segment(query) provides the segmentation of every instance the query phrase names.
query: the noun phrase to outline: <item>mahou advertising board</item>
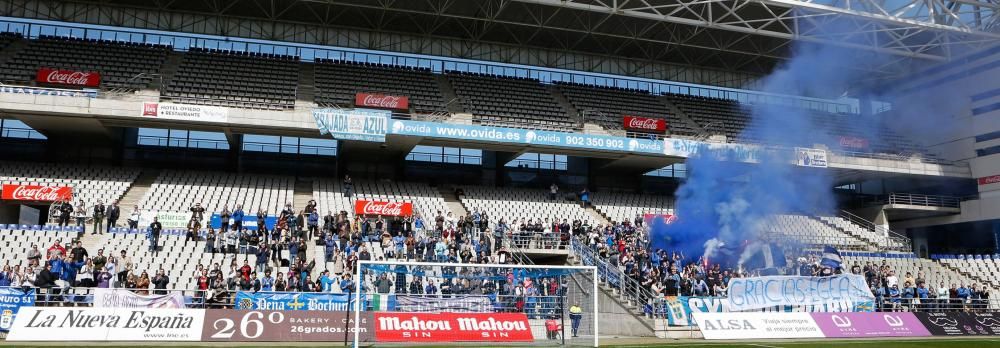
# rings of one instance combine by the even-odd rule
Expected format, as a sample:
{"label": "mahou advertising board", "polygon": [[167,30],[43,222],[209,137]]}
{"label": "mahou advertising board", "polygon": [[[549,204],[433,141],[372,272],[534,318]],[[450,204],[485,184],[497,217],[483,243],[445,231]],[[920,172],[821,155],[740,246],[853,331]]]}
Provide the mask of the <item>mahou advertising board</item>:
{"label": "mahou advertising board", "polygon": [[408,110],[408,96],[397,96],[372,93],[356,93],[355,102],[355,107],[366,107],[401,110]]}
{"label": "mahou advertising board", "polygon": [[4,184],[1,188],[0,197],[4,200],[37,201],[46,201],[51,202],[63,200],[71,200],[73,197],[73,188],[65,186],[50,186],[30,185]]}
{"label": "mahou advertising board", "polygon": [[83,87],[98,87],[100,83],[100,74],[96,72],[86,72],[70,70],[64,70],[45,68],[40,68],[36,74],[36,80],[38,83]]}
{"label": "mahou advertising board", "polygon": [[623,118],[623,127],[627,130],[652,133],[665,133],[667,128],[666,120],[662,119],[652,118],[625,115]]}
{"label": "mahou advertising board", "polygon": [[377,342],[443,342],[466,341],[515,342],[529,342],[533,340],[533,335],[526,315],[522,313],[422,313],[378,312],[375,315],[375,336]]}
{"label": "mahou advertising board", "polygon": [[375,215],[398,216],[409,216],[413,215],[413,208],[411,202],[390,202],[380,201],[360,200],[360,199],[355,202],[355,215]]}

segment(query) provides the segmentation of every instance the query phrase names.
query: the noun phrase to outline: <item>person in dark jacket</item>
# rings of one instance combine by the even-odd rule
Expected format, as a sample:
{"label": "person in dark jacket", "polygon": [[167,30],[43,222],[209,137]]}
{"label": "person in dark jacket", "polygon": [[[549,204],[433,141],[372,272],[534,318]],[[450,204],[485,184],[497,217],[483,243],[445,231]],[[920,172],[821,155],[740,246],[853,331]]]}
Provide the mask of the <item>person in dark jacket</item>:
{"label": "person in dark jacket", "polygon": [[155,290],[153,294],[160,295],[165,295],[167,286],[169,283],[169,277],[165,275],[165,271],[163,269],[159,269],[156,274],[152,281]]}
{"label": "person in dark jacket", "polygon": [[59,206],[59,210],[60,214],[59,219],[59,227],[66,227],[68,226],[71,214],[74,212],[74,208],[72,204],[67,200],[62,202]]}
{"label": "person in dark jacket", "polygon": [[103,234],[105,230],[104,227],[104,220],[106,212],[106,208],[102,201],[98,200],[97,204],[93,207],[93,217],[94,229],[92,234]]}
{"label": "person in dark jacket", "polygon": [[108,220],[107,229],[106,231],[110,233],[110,228],[116,227],[116,223],[120,216],[120,208],[116,199],[112,204],[112,205],[108,206],[106,214]]}
{"label": "person in dark jacket", "polygon": [[159,222],[157,217],[154,217],[152,222],[149,227],[150,239],[150,251],[158,254],[158,242],[162,229],[162,224]]}

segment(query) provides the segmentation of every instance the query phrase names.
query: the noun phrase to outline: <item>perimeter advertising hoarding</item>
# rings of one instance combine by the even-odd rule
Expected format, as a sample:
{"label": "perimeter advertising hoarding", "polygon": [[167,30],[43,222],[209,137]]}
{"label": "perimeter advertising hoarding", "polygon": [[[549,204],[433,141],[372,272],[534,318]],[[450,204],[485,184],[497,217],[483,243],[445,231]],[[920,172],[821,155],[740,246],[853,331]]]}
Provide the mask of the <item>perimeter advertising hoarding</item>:
{"label": "perimeter advertising hoarding", "polygon": [[202,334],[204,314],[203,309],[87,308],[75,307],[24,307],[21,308],[7,337],[7,341],[200,341]]}
{"label": "perimeter advertising hoarding", "polygon": [[775,338],[823,338],[824,334],[809,313],[795,312],[797,313],[693,313],[694,318],[705,339],[752,339]]}
{"label": "perimeter advertising hoarding", "polygon": [[[256,311],[234,310],[206,310],[202,340],[208,342],[218,341],[255,342],[341,342],[345,340],[353,341],[354,326],[354,312],[340,311]],[[362,342],[371,340],[371,329],[373,314],[369,312],[363,312],[359,328],[361,334],[359,338]]]}
{"label": "perimeter advertising hoarding", "polygon": [[993,313],[940,312],[936,313],[921,312],[913,313],[932,335],[937,336],[994,335],[1000,335],[1000,317]]}

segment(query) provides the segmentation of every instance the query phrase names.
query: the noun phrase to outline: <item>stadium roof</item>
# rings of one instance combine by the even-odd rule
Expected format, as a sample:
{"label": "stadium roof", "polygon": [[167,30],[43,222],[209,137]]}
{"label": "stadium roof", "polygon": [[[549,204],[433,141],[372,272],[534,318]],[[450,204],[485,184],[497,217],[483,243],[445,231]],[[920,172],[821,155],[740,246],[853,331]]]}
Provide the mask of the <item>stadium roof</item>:
{"label": "stadium roof", "polygon": [[[671,63],[759,74],[769,72],[774,65],[787,57],[791,41],[849,47],[858,50],[859,58],[851,63],[852,67],[868,70],[881,78],[895,77],[912,72],[929,62],[947,61],[950,57],[1000,41],[1000,3],[996,0],[535,0],[190,0],[82,0],[66,2],[84,6],[63,9],[61,16],[43,12],[40,7],[28,8],[33,1],[23,2],[24,10],[9,8],[7,15],[35,18],[78,21],[82,18],[101,16],[108,7],[149,9],[162,13],[207,15],[211,18],[306,24],[300,33],[275,33],[263,28],[257,29],[277,40],[308,35],[308,27],[337,27],[416,35],[425,38],[457,39],[469,42],[487,42]],[[172,30],[185,31],[188,25],[217,26],[220,34],[240,31],[232,21],[206,19],[204,23],[192,23],[168,16],[157,18],[108,18],[124,26],[136,26],[139,21],[172,21]],[[864,59],[875,52],[886,54],[893,59]],[[52,3],[45,11],[59,11],[59,3]]]}

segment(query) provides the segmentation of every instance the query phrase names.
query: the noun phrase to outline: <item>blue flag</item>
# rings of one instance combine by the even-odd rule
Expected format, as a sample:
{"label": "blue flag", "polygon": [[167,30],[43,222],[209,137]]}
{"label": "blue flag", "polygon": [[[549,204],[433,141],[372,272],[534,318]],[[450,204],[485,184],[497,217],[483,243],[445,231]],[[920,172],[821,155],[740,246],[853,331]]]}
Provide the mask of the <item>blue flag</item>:
{"label": "blue flag", "polygon": [[838,250],[831,246],[825,246],[823,250],[823,255],[820,264],[825,267],[828,267],[834,269],[838,269],[842,267],[842,262],[841,255]]}

